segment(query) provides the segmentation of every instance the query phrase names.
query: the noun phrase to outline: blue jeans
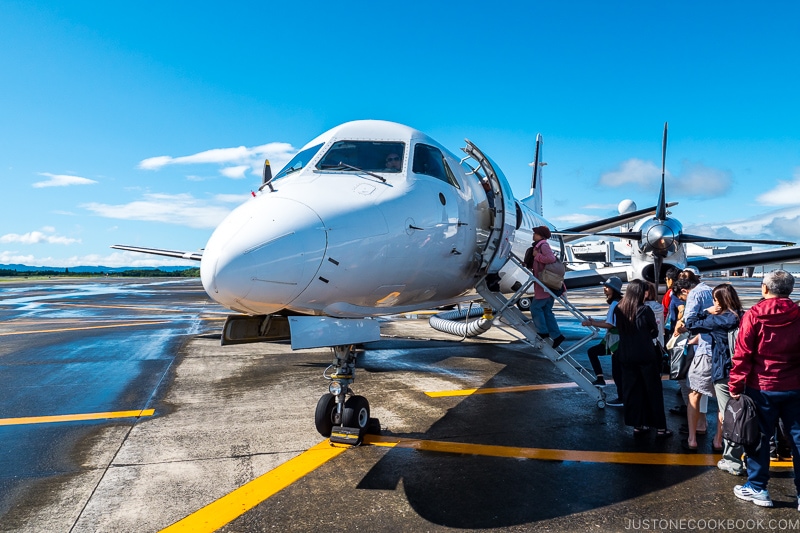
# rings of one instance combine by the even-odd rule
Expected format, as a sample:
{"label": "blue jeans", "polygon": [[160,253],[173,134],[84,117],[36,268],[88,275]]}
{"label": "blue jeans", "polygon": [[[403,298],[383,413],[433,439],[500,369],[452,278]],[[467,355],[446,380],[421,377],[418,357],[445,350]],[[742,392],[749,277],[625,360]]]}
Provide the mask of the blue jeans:
{"label": "blue jeans", "polygon": [[533,299],[531,303],[530,310],[534,325],[540,335],[544,334],[548,334],[553,338],[558,337],[561,333],[554,314],[552,310],[554,303],[554,298],[550,296],[543,299]]}
{"label": "blue jeans", "polygon": [[746,448],[748,479],[751,485],[760,490],[766,490],[770,475],[769,471],[770,463],[770,438],[774,433],[778,418],[782,419],[790,440],[797,493],[800,494],[800,454],[797,449],[800,445],[800,390],[786,391],[762,391],[746,388],[745,393],[753,399],[758,409],[759,424],[761,432],[761,441],[756,449]]}

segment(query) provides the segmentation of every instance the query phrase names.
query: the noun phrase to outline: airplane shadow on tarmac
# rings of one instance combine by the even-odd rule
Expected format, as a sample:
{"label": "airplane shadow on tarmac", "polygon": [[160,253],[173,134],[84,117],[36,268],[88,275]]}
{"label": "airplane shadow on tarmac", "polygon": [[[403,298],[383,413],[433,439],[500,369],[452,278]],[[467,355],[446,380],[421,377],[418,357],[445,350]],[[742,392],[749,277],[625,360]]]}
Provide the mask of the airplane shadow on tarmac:
{"label": "airplane shadow on tarmac", "polygon": [[[384,455],[358,484],[359,489],[396,490],[401,479],[409,503],[422,518],[442,526],[473,529],[521,525],[601,508],[680,484],[707,471],[709,467],[620,464],[504,458],[422,451],[395,447]],[[599,451],[681,453],[678,425],[686,419],[667,416],[675,435],[670,439],[656,441],[652,434],[634,440],[631,429],[624,425],[622,409],[599,410],[577,387],[547,390],[467,396],[422,434],[394,434],[389,427],[382,432],[385,436],[509,447]],[[425,343],[405,347],[402,342],[371,344],[358,364],[362,370],[373,374],[392,370],[381,353],[384,345],[389,350],[402,350],[402,367],[428,367],[449,357],[487,358],[503,368],[482,386],[486,388],[564,382],[568,379],[549,362],[511,349],[453,343],[453,349],[427,349]],[[673,382],[665,387],[665,407],[673,406],[677,384]],[[362,373],[362,381],[371,380]]]}

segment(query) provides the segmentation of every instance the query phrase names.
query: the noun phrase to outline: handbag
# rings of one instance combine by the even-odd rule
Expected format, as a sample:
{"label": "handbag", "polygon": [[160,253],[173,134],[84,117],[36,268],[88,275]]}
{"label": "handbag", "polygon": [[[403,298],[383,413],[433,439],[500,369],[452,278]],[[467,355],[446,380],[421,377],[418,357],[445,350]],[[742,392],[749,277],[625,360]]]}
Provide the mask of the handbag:
{"label": "handbag", "polygon": [[671,350],[677,343],[682,342],[688,339],[689,335],[688,331],[675,336],[674,335],[669,338],[666,344],[666,349]]}
{"label": "handbag", "polygon": [[562,289],[561,288],[563,284],[566,270],[564,265],[560,260],[556,259],[554,263],[545,264],[543,270],[540,272],[539,277],[540,281],[547,287],[552,290]]}
{"label": "handbag", "polygon": [[618,329],[615,327],[611,327],[606,333],[603,341],[605,345],[606,350],[606,354],[611,354],[617,351],[619,344],[620,337]]}
{"label": "handbag", "polygon": [[725,408],[722,426],[723,437],[727,440],[735,444],[739,444],[746,447],[754,447],[758,445],[761,440],[761,433],[758,418],[758,410],[754,401],[748,395],[742,394],[737,398],[730,398]]}
{"label": "handbag", "polygon": [[670,352],[670,380],[676,380],[685,379],[694,356],[694,345],[688,343],[688,338],[683,340],[675,342]]}
{"label": "handbag", "polygon": [[671,370],[670,363],[670,352],[663,347],[658,341],[654,345],[656,359],[659,363],[660,367],[660,373],[669,375]]}

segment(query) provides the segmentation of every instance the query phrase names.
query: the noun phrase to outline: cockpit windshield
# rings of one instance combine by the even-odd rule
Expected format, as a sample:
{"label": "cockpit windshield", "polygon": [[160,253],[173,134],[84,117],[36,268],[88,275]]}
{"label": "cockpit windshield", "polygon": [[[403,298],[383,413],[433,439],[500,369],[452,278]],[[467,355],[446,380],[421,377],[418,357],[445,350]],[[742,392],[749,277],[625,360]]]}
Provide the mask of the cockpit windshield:
{"label": "cockpit windshield", "polygon": [[317,153],[324,144],[319,144],[302,151],[295,155],[290,161],[272,180],[276,180],[296,171],[301,170]]}
{"label": "cockpit windshield", "polygon": [[402,171],[404,159],[404,142],[353,141],[339,141],[333,144],[317,165],[318,170],[333,170],[354,171],[354,169],[375,172],[397,173]]}

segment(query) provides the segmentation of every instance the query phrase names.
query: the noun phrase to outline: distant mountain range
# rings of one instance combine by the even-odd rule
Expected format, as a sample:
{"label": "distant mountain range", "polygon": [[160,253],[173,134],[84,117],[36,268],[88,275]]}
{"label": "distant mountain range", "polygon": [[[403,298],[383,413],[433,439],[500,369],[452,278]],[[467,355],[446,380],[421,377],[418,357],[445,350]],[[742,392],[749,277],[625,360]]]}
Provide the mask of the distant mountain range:
{"label": "distant mountain range", "polygon": [[128,271],[133,270],[159,270],[163,272],[172,272],[186,270],[194,267],[182,266],[139,267],[117,267],[95,266],[84,266],[68,267],[66,270],[65,267],[31,266],[19,264],[0,264],[0,270],[15,270],[19,272],[63,271],[67,270],[72,273],[111,273]]}

